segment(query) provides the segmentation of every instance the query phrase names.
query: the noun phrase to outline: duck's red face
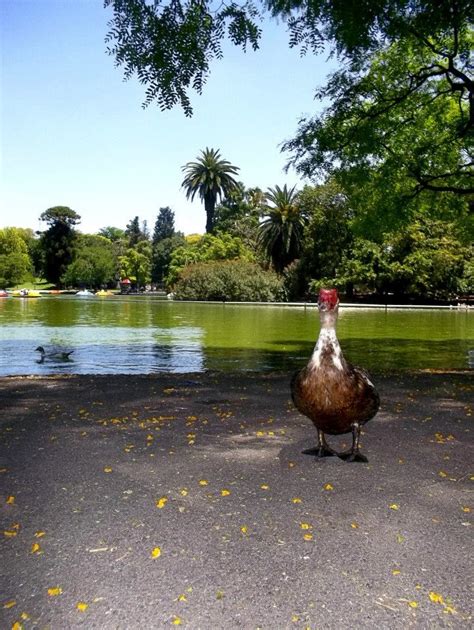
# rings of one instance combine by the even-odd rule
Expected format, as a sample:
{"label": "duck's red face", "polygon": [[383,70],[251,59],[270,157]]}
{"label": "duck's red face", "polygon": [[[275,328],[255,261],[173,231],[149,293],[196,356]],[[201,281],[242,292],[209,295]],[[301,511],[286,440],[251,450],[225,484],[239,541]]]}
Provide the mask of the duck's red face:
{"label": "duck's red face", "polygon": [[336,309],[339,303],[338,293],[336,289],[321,289],[319,293],[318,302],[318,306],[320,310],[328,311],[332,311]]}

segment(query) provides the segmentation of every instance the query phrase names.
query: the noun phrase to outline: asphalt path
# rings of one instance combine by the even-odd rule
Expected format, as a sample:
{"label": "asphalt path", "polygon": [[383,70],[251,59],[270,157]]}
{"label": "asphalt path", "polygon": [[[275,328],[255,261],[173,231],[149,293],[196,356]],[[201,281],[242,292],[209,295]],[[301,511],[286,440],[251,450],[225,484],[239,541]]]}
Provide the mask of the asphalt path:
{"label": "asphalt path", "polygon": [[[288,374],[204,374],[113,377],[0,378],[0,508],[2,532],[0,570],[0,628],[84,629],[119,630],[182,627],[215,630],[242,629],[472,628],[472,434],[473,372],[373,375],[383,403],[379,414],[365,427],[361,449],[370,463],[348,463],[336,458],[317,460],[300,452],[315,444],[315,428],[291,405]],[[330,442],[340,448],[348,447],[349,436]]]}

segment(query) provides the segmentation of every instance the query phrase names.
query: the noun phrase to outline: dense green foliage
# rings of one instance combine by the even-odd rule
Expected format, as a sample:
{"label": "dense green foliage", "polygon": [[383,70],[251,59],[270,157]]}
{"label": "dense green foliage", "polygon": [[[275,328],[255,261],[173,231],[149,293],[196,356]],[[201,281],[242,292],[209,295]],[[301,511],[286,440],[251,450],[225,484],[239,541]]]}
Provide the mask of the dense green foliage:
{"label": "dense green foliage", "polygon": [[188,266],[182,271],[174,289],[176,299],[191,300],[248,301],[279,301],[283,299],[284,292],[282,279],[273,272],[263,270],[258,264],[239,261],[225,261],[221,262],[197,263]]}
{"label": "dense green foliage", "polygon": [[26,241],[24,232],[19,228],[8,227],[0,230],[0,288],[9,287],[13,286],[30,276],[33,270],[33,266],[28,251],[28,246]]}
{"label": "dense green foliage", "polygon": [[73,210],[68,207],[60,206],[50,208],[40,215],[40,221],[46,222],[50,227],[40,235],[41,263],[43,276],[50,282],[55,284],[59,284],[64,273],[73,259],[76,236],[76,232],[74,227],[80,220],[80,216]]}
{"label": "dense green foliage", "polygon": [[222,159],[219,150],[206,148],[194,162],[190,162],[182,167],[185,177],[181,185],[185,189],[187,198],[193,200],[197,193],[204,203],[206,215],[206,233],[212,233],[214,229],[214,219],[215,209],[218,197],[222,198],[238,188],[238,183],[233,177],[239,169],[226,160]]}
{"label": "dense green foliage", "polygon": [[164,239],[170,238],[175,235],[174,216],[173,211],[168,206],[160,208],[157,218],[155,222],[152,240],[153,245],[155,245]]}
{"label": "dense green foliage", "polygon": [[263,209],[263,219],[259,226],[257,241],[259,246],[271,260],[275,270],[279,273],[299,256],[302,248],[302,241],[305,222],[304,216],[301,212],[295,187],[289,190],[286,185],[282,188],[276,186],[268,191],[265,196],[267,203]]}
{"label": "dense green foliage", "polygon": [[178,279],[185,268],[189,265],[202,262],[230,260],[253,261],[255,256],[252,251],[244,245],[241,239],[237,237],[233,237],[229,234],[206,234],[195,238],[187,238],[186,244],[179,247],[173,251],[169,265],[169,271],[167,279],[168,284],[172,286]]}
{"label": "dense green foliage", "polygon": [[113,243],[108,239],[99,235],[86,235],[78,234],[73,260],[66,270],[62,278],[62,283],[66,286],[78,287],[99,288],[107,286],[113,286],[116,282],[118,278],[117,260],[115,254]]}

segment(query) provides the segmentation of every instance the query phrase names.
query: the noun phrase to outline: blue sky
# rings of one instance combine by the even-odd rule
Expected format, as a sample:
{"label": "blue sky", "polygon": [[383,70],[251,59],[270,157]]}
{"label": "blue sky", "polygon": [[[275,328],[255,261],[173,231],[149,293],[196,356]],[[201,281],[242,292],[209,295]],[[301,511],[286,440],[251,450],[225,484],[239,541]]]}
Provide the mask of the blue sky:
{"label": "blue sky", "polygon": [[290,50],[284,25],[266,22],[260,51],[244,53],[231,45],[227,46],[224,60],[214,63],[202,96],[192,94],[194,116],[189,120],[179,108],[162,113],[155,104],[143,110],[144,88],[134,79],[124,82],[122,71],[107,54],[104,39],[111,13],[103,8],[102,0],[0,0],[1,44],[1,116],[0,227],[13,226],[45,229],[37,217],[49,207],[63,204],[72,208],[82,216],[79,230],[92,233],[107,225],[123,228],[136,214],[152,228],[160,207],[169,205],[175,213],[175,227],[187,234],[204,231],[205,215],[200,201],[188,202],[181,187],[183,176],[180,166],[195,159],[205,147],[220,149],[222,156],[240,168],[239,178],[247,187],[303,184],[297,175],[282,171],[288,157],[279,151],[281,142],[294,136],[300,114],[315,113],[320,105],[314,101],[314,89],[323,82],[330,69],[325,56],[300,58],[299,50]]}

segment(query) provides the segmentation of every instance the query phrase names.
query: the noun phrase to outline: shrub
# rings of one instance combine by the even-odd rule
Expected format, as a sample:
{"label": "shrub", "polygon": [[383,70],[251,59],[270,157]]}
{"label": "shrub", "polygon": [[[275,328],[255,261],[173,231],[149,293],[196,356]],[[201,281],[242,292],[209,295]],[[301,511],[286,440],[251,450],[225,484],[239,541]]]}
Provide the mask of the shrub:
{"label": "shrub", "polygon": [[184,267],[174,288],[175,298],[185,300],[251,301],[282,301],[284,297],[283,282],[275,273],[261,269],[257,264],[238,260],[195,264]]}

